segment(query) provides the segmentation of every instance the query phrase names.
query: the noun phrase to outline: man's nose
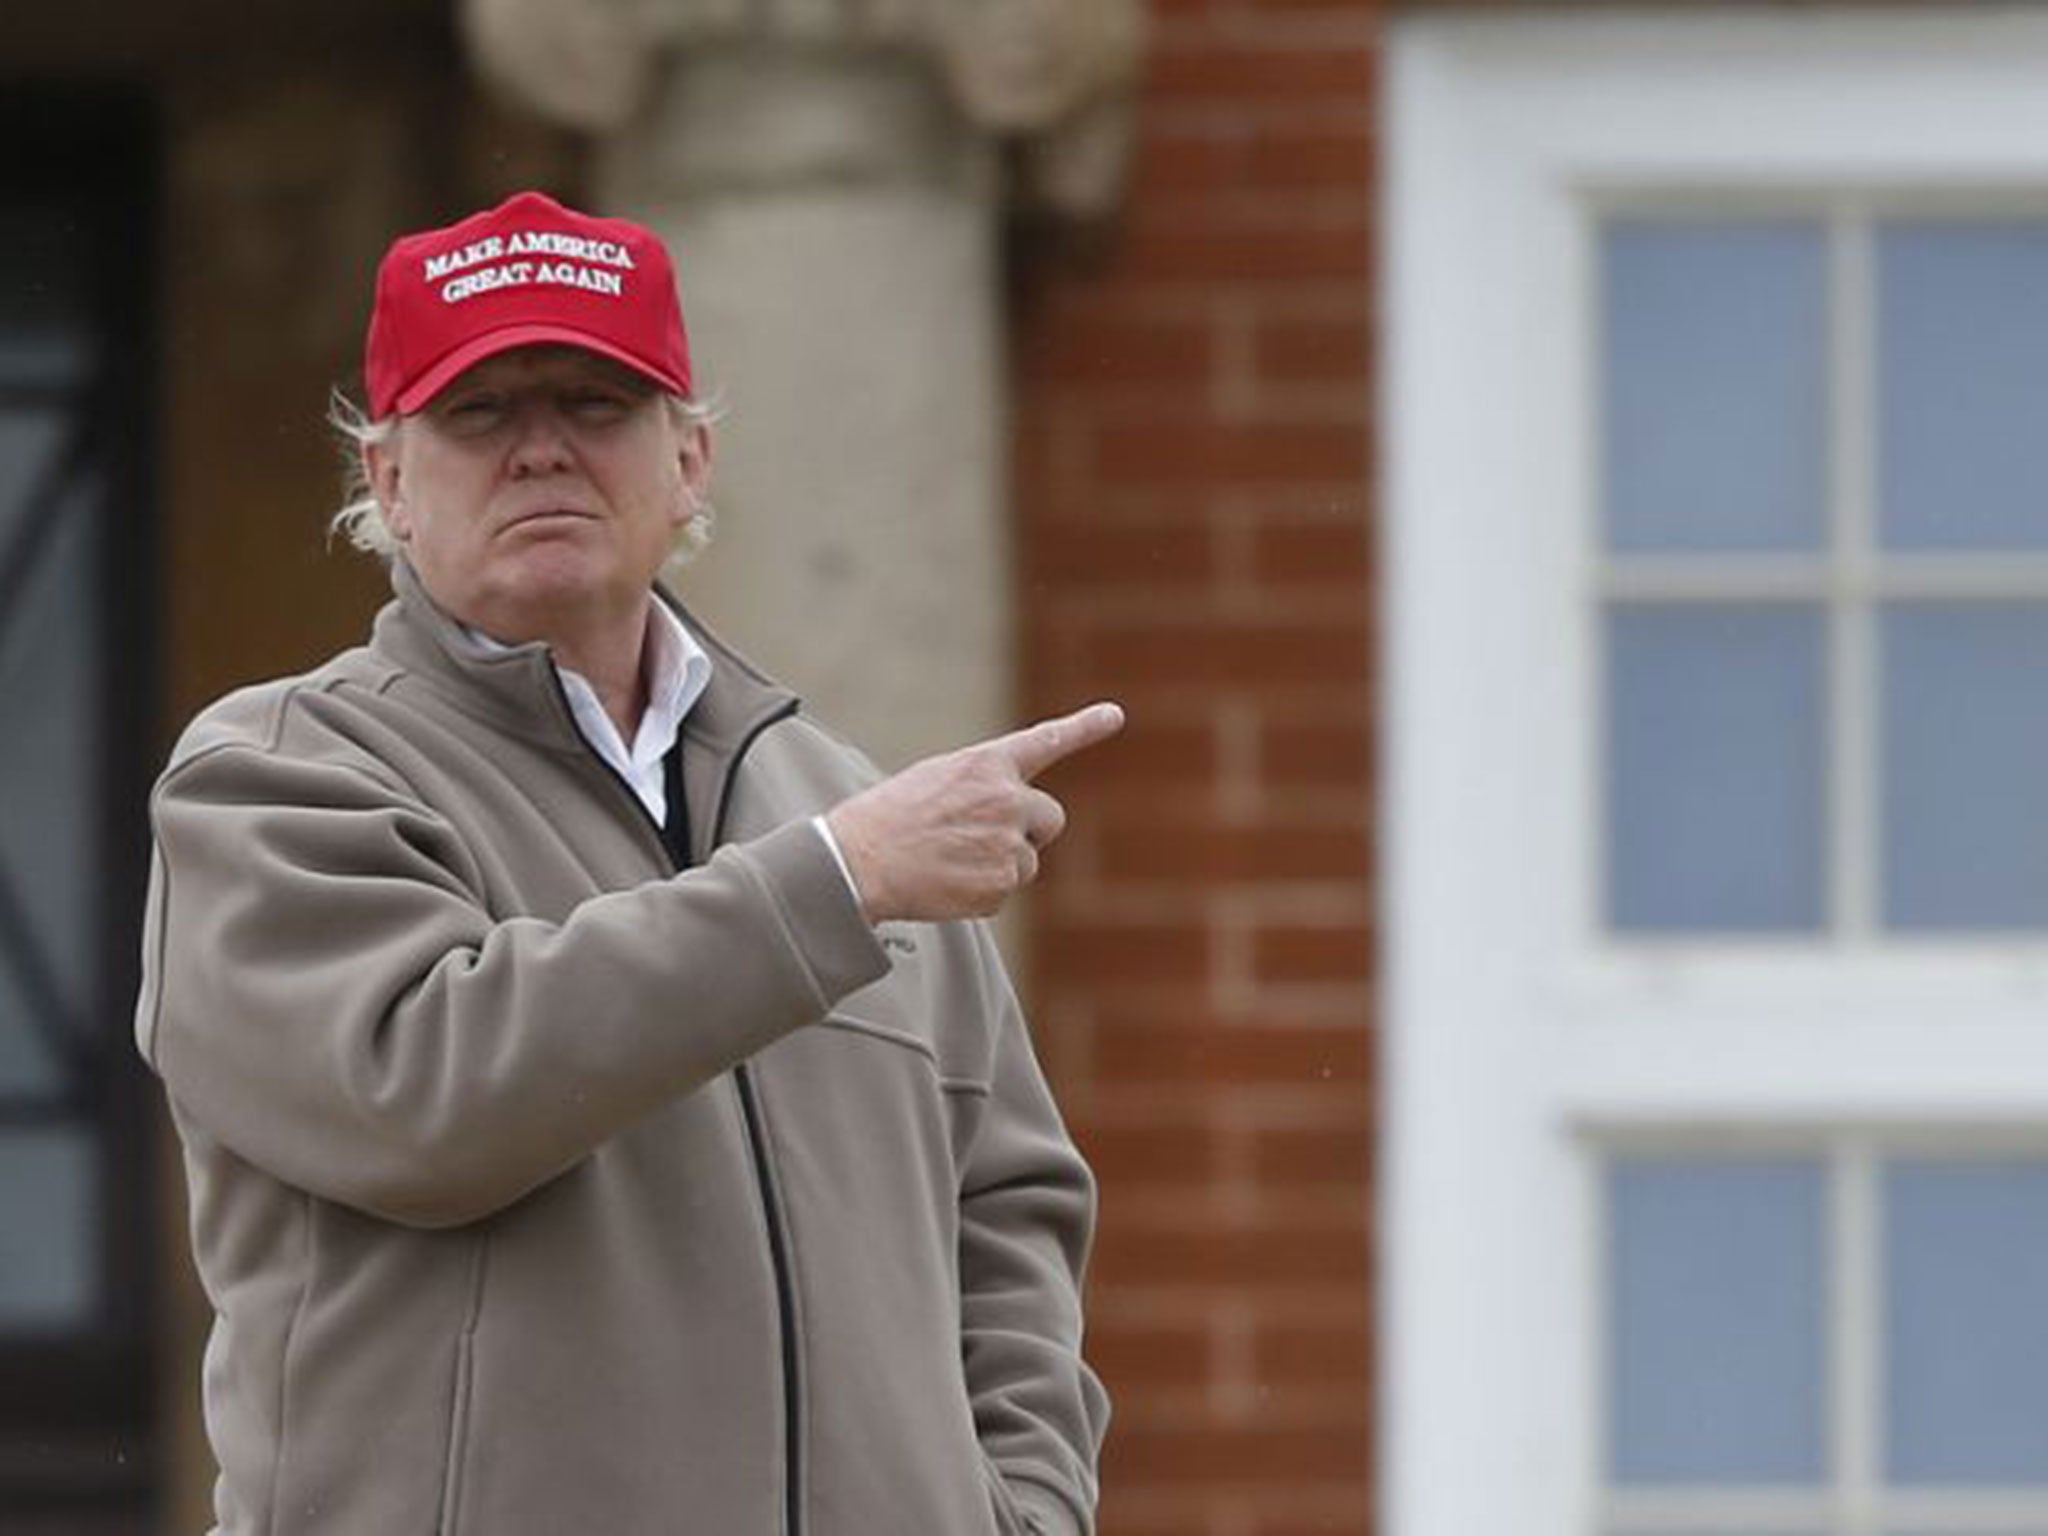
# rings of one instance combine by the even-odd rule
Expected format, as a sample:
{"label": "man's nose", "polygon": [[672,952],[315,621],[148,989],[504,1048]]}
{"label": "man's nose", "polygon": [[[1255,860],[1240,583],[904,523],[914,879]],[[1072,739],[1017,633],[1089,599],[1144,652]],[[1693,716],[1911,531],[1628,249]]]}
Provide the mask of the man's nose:
{"label": "man's nose", "polygon": [[520,401],[515,412],[510,467],[515,476],[550,473],[568,467],[570,451],[565,425],[552,401],[531,397]]}

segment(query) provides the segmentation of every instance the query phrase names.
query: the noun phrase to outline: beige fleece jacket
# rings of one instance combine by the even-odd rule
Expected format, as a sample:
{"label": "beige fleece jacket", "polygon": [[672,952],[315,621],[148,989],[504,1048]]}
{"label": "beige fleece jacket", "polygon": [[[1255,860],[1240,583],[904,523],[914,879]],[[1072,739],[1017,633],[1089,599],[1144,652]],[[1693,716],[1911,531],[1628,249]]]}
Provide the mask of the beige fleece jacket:
{"label": "beige fleece jacket", "polygon": [[1106,1399],[1080,1355],[1079,1285],[1093,1220],[1093,1183],[1061,1125],[998,959],[979,925],[867,925],[809,817],[873,780],[869,766],[712,638],[714,681],[685,727],[684,772],[697,862],[681,874],[631,792],[580,740],[542,646],[489,657],[437,612],[404,566],[369,643],[306,675],[231,694],[190,725],[159,782],[137,1041],[163,1082],[185,1153],[197,1266],[216,1315],[203,1378],[221,1536],[772,1536],[1013,1536],[1090,1531]]}

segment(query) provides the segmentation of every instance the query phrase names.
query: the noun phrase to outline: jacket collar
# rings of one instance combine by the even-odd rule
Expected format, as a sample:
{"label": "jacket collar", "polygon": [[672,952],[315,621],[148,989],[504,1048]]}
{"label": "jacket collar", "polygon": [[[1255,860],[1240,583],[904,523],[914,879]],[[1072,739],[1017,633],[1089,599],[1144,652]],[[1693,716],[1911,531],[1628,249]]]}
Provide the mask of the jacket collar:
{"label": "jacket collar", "polygon": [[[538,641],[487,652],[434,602],[407,561],[395,559],[390,572],[396,598],[376,616],[371,649],[418,677],[460,709],[498,730],[552,750],[580,754],[589,752],[578,732],[545,643]],[[797,710],[798,697],[768,678],[692,616],[671,593],[657,583],[652,595],[676,612],[711,657],[712,671],[707,687],[683,724],[685,744],[702,750],[692,754],[714,773],[767,723]],[[694,782],[687,787],[693,806],[711,806]]]}

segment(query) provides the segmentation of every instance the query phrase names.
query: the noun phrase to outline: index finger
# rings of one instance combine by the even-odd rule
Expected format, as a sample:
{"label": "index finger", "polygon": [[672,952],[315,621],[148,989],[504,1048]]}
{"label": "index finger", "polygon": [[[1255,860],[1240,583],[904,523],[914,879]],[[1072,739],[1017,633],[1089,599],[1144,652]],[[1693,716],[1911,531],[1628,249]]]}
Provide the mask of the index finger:
{"label": "index finger", "polygon": [[1029,781],[1063,759],[1117,735],[1126,721],[1123,709],[1115,703],[1099,702],[1062,717],[1046,720],[993,739],[989,744],[1007,755],[1021,777]]}

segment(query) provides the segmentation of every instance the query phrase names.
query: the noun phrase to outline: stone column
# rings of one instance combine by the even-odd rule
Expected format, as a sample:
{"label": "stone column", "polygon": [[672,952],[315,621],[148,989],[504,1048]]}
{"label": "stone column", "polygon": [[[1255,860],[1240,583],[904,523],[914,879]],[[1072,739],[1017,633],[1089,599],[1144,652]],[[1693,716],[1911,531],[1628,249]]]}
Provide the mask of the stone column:
{"label": "stone column", "polygon": [[1142,13],[1139,0],[465,0],[464,26],[483,72],[529,108],[594,136],[597,204],[657,227],[674,249],[701,383],[721,407],[713,493],[719,520],[713,547],[679,578],[693,608],[888,765],[1007,726],[1013,719],[1012,579],[998,231],[1006,199],[1022,198],[1082,218],[1112,204],[1121,184]]}

